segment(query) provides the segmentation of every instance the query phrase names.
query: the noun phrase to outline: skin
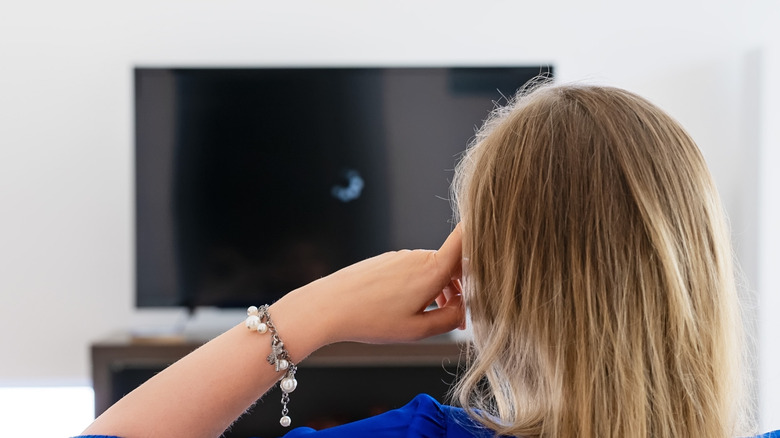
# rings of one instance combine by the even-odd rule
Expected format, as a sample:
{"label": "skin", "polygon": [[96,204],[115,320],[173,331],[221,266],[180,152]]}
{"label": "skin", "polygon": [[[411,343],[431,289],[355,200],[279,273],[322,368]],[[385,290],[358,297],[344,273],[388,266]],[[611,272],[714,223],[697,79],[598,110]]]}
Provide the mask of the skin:
{"label": "skin", "polygon": [[[334,342],[351,341],[370,343],[410,342],[465,327],[465,309],[460,291],[461,265],[461,227],[457,226],[438,251],[421,250],[389,252],[357,263],[291,292],[270,307],[269,312],[294,363],[299,363],[317,349]],[[103,413],[83,434],[116,435],[128,438],[184,436],[193,437],[217,437],[283,376],[264,360],[270,351],[270,335],[249,332],[242,322],[155,376]],[[439,308],[425,311],[434,300]]]}

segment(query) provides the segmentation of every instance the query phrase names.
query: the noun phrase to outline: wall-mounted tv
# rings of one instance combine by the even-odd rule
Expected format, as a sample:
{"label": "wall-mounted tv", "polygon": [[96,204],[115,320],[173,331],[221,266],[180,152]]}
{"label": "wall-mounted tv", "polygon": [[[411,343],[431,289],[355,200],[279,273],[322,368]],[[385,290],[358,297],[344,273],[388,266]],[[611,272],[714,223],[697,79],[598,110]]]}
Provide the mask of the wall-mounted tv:
{"label": "wall-mounted tv", "polygon": [[242,307],[272,302],[288,291],[366,257],[401,248],[436,248],[452,228],[449,191],[454,165],[477,128],[495,106],[539,74],[552,75],[551,67],[522,67],[410,68],[139,68],[134,69],[135,101],[136,306]]}

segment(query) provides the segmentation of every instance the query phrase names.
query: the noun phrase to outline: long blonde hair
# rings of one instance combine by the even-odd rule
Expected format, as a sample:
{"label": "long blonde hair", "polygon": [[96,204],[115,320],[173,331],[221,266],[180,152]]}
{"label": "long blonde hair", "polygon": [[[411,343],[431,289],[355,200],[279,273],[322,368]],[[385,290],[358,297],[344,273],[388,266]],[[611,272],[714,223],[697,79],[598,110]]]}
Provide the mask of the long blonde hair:
{"label": "long blonde hair", "polygon": [[456,396],[471,415],[500,434],[548,437],[728,437],[737,431],[742,394],[741,353],[741,328],[728,231],[721,204],[704,160],[692,139],[671,117],[641,97],[620,89],[583,85],[545,86],[516,98],[508,106],[494,112],[460,162],[454,186],[456,213],[464,224],[465,294],[474,329],[474,356],[456,388]]}

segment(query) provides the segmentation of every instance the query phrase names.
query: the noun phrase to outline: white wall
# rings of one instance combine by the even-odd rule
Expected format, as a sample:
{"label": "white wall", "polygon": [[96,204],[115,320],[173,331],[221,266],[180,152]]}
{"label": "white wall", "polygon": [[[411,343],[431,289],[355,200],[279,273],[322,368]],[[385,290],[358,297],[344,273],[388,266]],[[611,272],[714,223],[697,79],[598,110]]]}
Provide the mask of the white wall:
{"label": "white wall", "polygon": [[[777,248],[780,241],[770,225],[778,223],[777,180],[777,129],[769,127],[778,114],[778,34],[769,27],[780,14],[775,1],[699,1],[659,0],[638,5],[618,0],[562,0],[546,2],[409,0],[395,1],[138,1],[129,2],[77,1],[14,2],[0,13],[0,347],[0,385],[89,383],[88,347],[90,340],[148,321],[170,322],[178,312],[140,312],[133,309],[133,243],[131,69],[134,64],[195,65],[321,65],[554,64],[561,80],[590,80],[626,87],[650,98],[678,118],[699,142],[710,164],[731,215],[739,254],[761,309],[758,358],[764,428],[780,428],[780,383],[769,364],[780,363],[780,347],[772,315],[780,313]],[[761,66],[761,81],[755,82],[755,66]]]}
{"label": "white wall", "polygon": [[780,28],[776,28],[774,36],[774,46],[765,52],[761,60],[759,82],[762,86],[763,92],[761,96],[760,105],[762,117],[760,123],[760,136],[762,147],[759,155],[760,183],[759,198],[760,212],[758,256],[758,289],[761,298],[758,316],[758,369],[760,417],[765,428],[780,428],[780,316],[780,276],[779,272],[780,265],[780,171],[780,101]]}

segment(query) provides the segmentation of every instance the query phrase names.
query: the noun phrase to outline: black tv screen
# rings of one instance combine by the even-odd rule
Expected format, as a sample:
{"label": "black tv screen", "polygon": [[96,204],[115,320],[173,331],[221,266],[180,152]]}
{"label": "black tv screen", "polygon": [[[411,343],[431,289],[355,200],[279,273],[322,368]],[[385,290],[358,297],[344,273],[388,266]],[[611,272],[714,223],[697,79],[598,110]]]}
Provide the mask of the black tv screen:
{"label": "black tv screen", "polygon": [[390,250],[405,248],[437,248],[452,228],[449,191],[454,165],[477,128],[495,106],[541,72],[551,74],[550,67],[493,68],[135,68],[136,302],[138,306],[241,307],[272,302],[287,292],[359,260]]}

